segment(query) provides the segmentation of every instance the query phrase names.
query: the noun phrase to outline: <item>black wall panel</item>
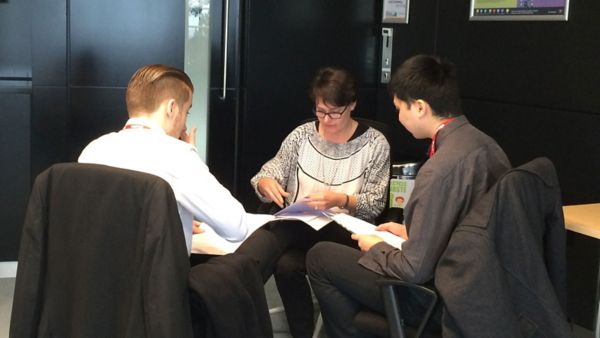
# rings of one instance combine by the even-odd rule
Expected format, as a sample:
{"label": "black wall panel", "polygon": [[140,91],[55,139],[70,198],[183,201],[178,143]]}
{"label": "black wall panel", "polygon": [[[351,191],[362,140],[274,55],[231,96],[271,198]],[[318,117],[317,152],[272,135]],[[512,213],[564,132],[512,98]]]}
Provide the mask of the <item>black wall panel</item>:
{"label": "black wall panel", "polygon": [[259,202],[249,183],[252,176],[257,173],[263,163],[274,156],[286,135],[303,120],[314,117],[311,111],[313,106],[308,93],[311,80],[318,69],[325,66],[336,65],[349,69],[356,78],[360,97],[356,114],[368,117],[375,116],[376,97],[375,93],[378,86],[377,65],[379,61],[378,47],[381,34],[378,28],[381,8],[379,1],[347,0],[325,1],[321,0],[285,1],[246,0],[243,50],[244,54],[242,85],[245,89],[240,116],[239,170],[236,177],[238,181],[235,194],[250,211]]}
{"label": "black wall panel", "polygon": [[71,1],[69,14],[70,58],[70,86],[126,87],[130,77],[140,66],[153,63],[162,63],[183,68],[185,21],[185,2],[157,0],[150,1],[138,0],[125,1],[117,0],[105,1]]}
{"label": "black wall panel", "polygon": [[440,11],[437,44],[437,52],[448,57],[458,65],[461,73],[463,95],[468,98],[482,99],[571,111],[590,112],[600,114],[600,99],[596,90],[598,78],[597,65],[600,48],[598,41],[600,30],[597,20],[600,15],[600,2],[593,0],[571,1],[569,22],[476,22],[468,20],[469,2],[439,1]]}
{"label": "black wall panel", "polygon": [[[422,53],[429,54],[434,53],[436,45],[438,5],[438,0],[421,0],[419,1],[411,1],[410,5],[409,24],[383,24],[383,27],[393,28],[393,48],[392,52],[393,70],[405,60],[411,56]],[[378,93],[377,120],[382,121],[391,126],[394,137],[392,148],[393,153],[392,158],[402,161],[425,160],[428,142],[424,140],[417,140],[398,122],[398,115],[387,89],[387,84],[380,84]]]}
{"label": "black wall panel", "polygon": [[31,89],[31,22],[28,17],[32,7],[31,0],[0,2],[0,164],[0,247],[0,261],[16,261],[21,226],[29,194],[30,180],[30,133]]}
{"label": "black wall panel", "polygon": [[437,29],[438,25],[438,0],[423,0],[419,1],[411,1],[410,5],[409,24],[383,24],[383,27],[390,27],[394,29],[393,34],[393,51],[392,55],[394,65],[400,65],[405,59],[416,54],[423,53],[430,53],[434,52],[437,42],[436,37],[438,33]]}
{"label": "black wall panel", "polygon": [[8,92],[3,89],[0,93],[0,164],[0,188],[0,205],[2,209],[0,225],[0,261],[16,261],[21,228],[29,194],[30,180],[29,170],[30,166],[30,93],[26,91],[20,91]]}
{"label": "black wall panel", "polygon": [[563,204],[597,203],[600,184],[598,173],[600,166],[600,158],[596,150],[600,148],[600,138],[594,137],[600,129],[600,117],[595,114],[546,109],[509,104],[492,103],[485,101],[464,100],[464,107],[465,113],[472,123],[493,137],[507,152],[513,166],[518,166],[538,156],[548,157],[554,164],[558,173],[562,192]]}
{"label": "black wall panel", "polygon": [[33,86],[61,86],[63,87],[67,85],[67,74],[66,70],[67,62],[67,13],[66,0],[33,0],[33,5],[29,23],[32,28],[31,42],[33,81]]}
{"label": "black wall panel", "polygon": [[31,31],[31,22],[23,18],[28,18],[31,11],[31,0],[19,0],[6,3],[0,3],[0,79],[7,78],[31,77],[31,45],[30,41]]}
{"label": "black wall panel", "polygon": [[124,1],[112,0],[96,2],[57,0],[12,0],[0,6],[0,161],[11,164],[1,168],[2,190],[0,200],[2,214],[0,260],[15,260],[17,256],[18,240],[23,220],[23,214],[32,181],[39,173],[54,163],[75,160],[88,142],[104,133],[120,129],[127,118],[124,98],[126,85],[133,72],[143,64],[162,63],[184,68],[185,3],[162,0],[140,0]]}
{"label": "black wall panel", "polygon": [[159,0],[148,1],[138,0],[130,1],[111,0],[99,2],[71,1],[69,9],[68,42],[68,106],[69,112],[67,141],[68,145],[67,160],[75,161],[83,148],[92,140],[105,133],[121,129],[128,117],[125,102],[125,93],[127,84],[132,74],[140,67],[146,64],[159,63],[171,65],[183,69],[184,41],[185,3]]}
{"label": "black wall panel", "polygon": [[[595,202],[600,201],[600,180],[595,173],[600,172],[600,156],[597,151],[599,144],[596,136],[600,121],[600,99],[595,85],[600,79],[597,63],[600,47],[597,41],[600,30],[596,20],[600,15],[600,2],[589,0],[571,2],[569,22],[494,22],[468,21],[469,1],[431,1],[411,3],[410,25],[387,25],[394,28],[394,67],[399,66],[406,57],[419,53],[433,53],[447,57],[457,65],[464,104],[464,112],[476,125],[499,141],[515,165],[521,164],[537,156],[547,156],[556,164],[563,191],[564,204]],[[409,150],[400,156],[418,157],[425,142],[415,143],[399,124],[388,97],[381,92],[378,119],[395,123],[399,135],[403,135],[397,148]]]}
{"label": "black wall panel", "polygon": [[67,138],[68,142],[68,161],[76,161],[83,148],[92,140],[106,133],[122,129],[128,117],[125,102],[125,88],[108,88],[80,87],[70,89],[71,97],[71,104],[69,108],[70,114],[69,125]]}
{"label": "black wall panel", "polygon": [[66,87],[56,86],[57,87],[34,86],[32,94],[31,125],[31,177],[34,178],[40,173],[54,163],[62,162],[66,161],[67,147],[66,139],[68,123],[67,122],[67,92]]}
{"label": "black wall panel", "polygon": [[448,57],[458,66],[462,92],[465,102],[465,113],[499,141],[515,165],[521,164],[535,156],[547,156],[554,162],[557,168],[563,191],[563,203],[568,204],[599,201],[600,178],[595,173],[600,172],[600,156],[596,150],[600,144],[596,136],[600,121],[600,98],[597,94],[595,83],[600,77],[597,68],[597,57],[600,53],[600,45],[596,42],[600,29],[595,20],[600,13],[600,3],[592,0],[571,2],[570,17],[568,22],[473,22],[468,20],[469,2],[453,3],[439,1],[440,10],[437,40],[437,53]]}
{"label": "black wall panel", "polygon": [[30,42],[31,46],[32,80],[31,145],[31,177],[34,178],[40,173],[54,163],[66,161],[67,147],[66,141],[68,112],[67,67],[68,62],[67,55],[68,38],[67,33],[67,0],[32,0],[32,11],[29,17],[32,30]]}

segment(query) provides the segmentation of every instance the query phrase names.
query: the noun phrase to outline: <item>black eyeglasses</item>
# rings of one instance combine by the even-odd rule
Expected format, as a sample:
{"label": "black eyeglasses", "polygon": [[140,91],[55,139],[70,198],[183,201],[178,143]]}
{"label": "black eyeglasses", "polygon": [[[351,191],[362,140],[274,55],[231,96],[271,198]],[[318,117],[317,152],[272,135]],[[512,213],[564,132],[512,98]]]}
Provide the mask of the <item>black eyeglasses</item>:
{"label": "black eyeglasses", "polygon": [[348,105],[347,104],[341,112],[326,112],[313,108],[313,112],[316,116],[320,118],[324,118],[327,116],[331,119],[339,119],[344,114],[347,109]]}

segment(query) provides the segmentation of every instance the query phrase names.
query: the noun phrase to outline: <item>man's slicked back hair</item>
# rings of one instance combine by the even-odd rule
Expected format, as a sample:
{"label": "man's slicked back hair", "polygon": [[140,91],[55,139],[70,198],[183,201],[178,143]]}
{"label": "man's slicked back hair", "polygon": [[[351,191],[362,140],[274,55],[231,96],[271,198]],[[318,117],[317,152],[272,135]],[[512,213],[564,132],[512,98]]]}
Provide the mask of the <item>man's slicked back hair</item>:
{"label": "man's slicked back hair", "polygon": [[194,90],[192,82],[186,73],[176,68],[164,65],[156,64],[143,66],[134,73],[129,82],[126,94],[126,99],[127,109],[131,117],[141,114],[146,114],[155,111],[164,100],[173,97],[180,107],[189,100]]}

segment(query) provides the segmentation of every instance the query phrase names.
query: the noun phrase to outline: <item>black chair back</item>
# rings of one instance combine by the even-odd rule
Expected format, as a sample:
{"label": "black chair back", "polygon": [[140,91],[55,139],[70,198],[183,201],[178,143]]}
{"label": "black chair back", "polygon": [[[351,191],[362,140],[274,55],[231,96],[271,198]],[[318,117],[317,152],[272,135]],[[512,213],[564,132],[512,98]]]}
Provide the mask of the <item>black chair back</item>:
{"label": "black chair back", "polygon": [[138,172],[91,164],[65,163],[52,166],[37,177],[32,192],[22,233],[9,337],[192,337],[187,283],[189,270],[189,261],[181,223],[174,194],[167,182],[156,176]]}

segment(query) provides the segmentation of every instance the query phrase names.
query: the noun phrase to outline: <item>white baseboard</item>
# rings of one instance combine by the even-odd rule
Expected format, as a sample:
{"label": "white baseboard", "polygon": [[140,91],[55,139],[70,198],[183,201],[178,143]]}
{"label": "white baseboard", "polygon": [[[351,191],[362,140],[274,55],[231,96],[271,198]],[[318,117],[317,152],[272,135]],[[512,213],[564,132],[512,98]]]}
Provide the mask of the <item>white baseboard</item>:
{"label": "white baseboard", "polygon": [[15,278],[16,276],[17,267],[17,263],[18,262],[15,261],[11,262],[0,262],[0,278]]}

